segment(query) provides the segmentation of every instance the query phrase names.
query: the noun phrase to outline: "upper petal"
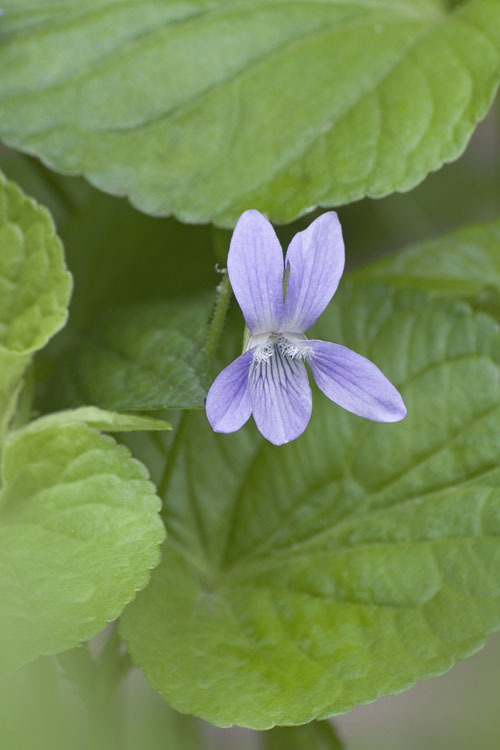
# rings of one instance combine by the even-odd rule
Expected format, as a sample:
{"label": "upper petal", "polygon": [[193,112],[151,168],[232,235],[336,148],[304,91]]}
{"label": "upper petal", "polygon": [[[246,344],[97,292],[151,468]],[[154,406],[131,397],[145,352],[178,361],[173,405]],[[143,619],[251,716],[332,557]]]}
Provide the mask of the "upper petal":
{"label": "upper petal", "polygon": [[310,419],[312,407],[312,396],[306,369],[301,359],[287,359],[276,346],[274,353],[267,361],[254,361],[251,366],[249,379],[252,410],[257,427],[265,438],[276,445],[284,444],[298,437],[305,429]]}
{"label": "upper petal", "polygon": [[379,422],[393,422],[401,420],[406,416],[406,408],[402,398],[397,390],[376,366],[371,361],[347,348],[337,344],[316,340],[307,340],[313,351],[309,361],[316,383],[326,396],[347,410],[362,417]]}
{"label": "upper petal", "polygon": [[306,230],[296,234],[289,245],[285,261],[285,267],[289,267],[289,276],[281,329],[282,331],[303,332],[310,328],[325,309],[335,292],[344,269],[344,246],[340,224],[336,212],[328,212],[317,218]]}
{"label": "upper petal", "polygon": [[218,432],[230,433],[240,429],[248,420],[251,414],[251,405],[249,391],[249,370],[253,357],[253,351],[247,351],[236,359],[217,376],[208,393],[206,401],[206,411],[207,417],[213,429]]}
{"label": "upper petal", "polygon": [[245,318],[246,323],[251,333],[263,333],[277,331],[283,307],[283,281],[284,265],[282,248],[272,226],[262,214],[255,210],[248,210],[242,214],[233,232],[228,257],[228,272],[233,290]]}

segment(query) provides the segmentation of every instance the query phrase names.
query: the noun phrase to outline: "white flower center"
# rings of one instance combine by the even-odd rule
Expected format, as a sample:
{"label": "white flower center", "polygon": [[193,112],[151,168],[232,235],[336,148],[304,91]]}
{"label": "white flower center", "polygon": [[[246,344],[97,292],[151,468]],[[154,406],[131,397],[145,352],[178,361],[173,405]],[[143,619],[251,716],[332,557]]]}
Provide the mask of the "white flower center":
{"label": "white flower center", "polygon": [[254,356],[254,361],[259,362],[266,362],[273,356],[277,350],[288,359],[307,359],[312,355],[313,351],[312,347],[307,344],[307,340],[304,334],[289,332],[272,332],[270,333],[255,334],[250,336],[246,347],[246,351],[255,347]]}

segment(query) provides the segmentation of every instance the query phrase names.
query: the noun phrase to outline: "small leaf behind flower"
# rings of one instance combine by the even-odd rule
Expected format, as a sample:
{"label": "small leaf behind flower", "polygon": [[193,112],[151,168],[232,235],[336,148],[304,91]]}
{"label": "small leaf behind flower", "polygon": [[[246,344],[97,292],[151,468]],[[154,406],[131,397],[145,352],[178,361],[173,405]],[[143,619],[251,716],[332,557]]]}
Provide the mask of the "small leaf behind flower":
{"label": "small leaf behind flower", "polygon": [[95,404],[105,409],[146,411],[167,408],[190,408],[203,406],[208,385],[205,349],[208,323],[213,300],[210,293],[191,297],[133,305],[104,312],[82,332],[71,337],[69,346],[58,356],[45,401],[45,407],[57,408],[89,403]]}
{"label": "small leaf behind flower", "polygon": [[39,357],[39,376],[46,372],[44,391],[39,390],[37,406],[44,412],[91,404],[112,410],[135,411],[165,408],[189,408],[202,406],[208,384],[205,350],[208,323],[214,302],[214,288],[221,278],[215,271],[215,257],[212,253],[213,233],[210,227],[184,226],[172,220],[149,218],[133,209],[127,202],[92,191],[89,202],[67,221],[63,230],[69,265],[76,279],[68,327]]}

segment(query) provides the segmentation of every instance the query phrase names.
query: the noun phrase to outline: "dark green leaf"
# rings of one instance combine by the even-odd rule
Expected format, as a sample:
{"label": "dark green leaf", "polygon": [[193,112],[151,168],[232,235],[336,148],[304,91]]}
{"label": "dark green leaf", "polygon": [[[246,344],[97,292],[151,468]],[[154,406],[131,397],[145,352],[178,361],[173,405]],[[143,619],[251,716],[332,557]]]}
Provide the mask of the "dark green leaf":
{"label": "dark green leaf", "polygon": [[[214,290],[221,277],[216,272],[213,251],[213,230],[209,227],[185,227],[175,221],[144,216],[122,201],[93,192],[92,199],[65,223],[62,235],[67,246],[68,263],[75,277],[75,292],[71,307],[69,324],[63,333],[43,354],[43,365],[51,367],[51,374],[38,404],[43,412],[93,403],[108,409],[131,410],[157,409],[164,407],[196,407],[202,405],[207,386],[207,367],[205,349],[208,322],[213,306]],[[43,376],[43,367],[40,361],[37,375]]]}
{"label": "dark green leaf", "polygon": [[420,288],[451,296],[466,297],[473,297],[489,286],[500,292],[500,220],[486,224],[479,224],[457,230],[447,235],[411,247],[398,254],[369,265],[357,272],[354,278],[364,282],[382,281],[399,288]]}
{"label": "dark green leaf", "polygon": [[143,668],[151,684],[178,710],[194,713],[223,726],[233,723],[263,730],[277,724],[297,724],[339,713],[439,673],[481,647],[488,633],[500,627],[500,435],[500,343],[496,322],[465,305],[415,292],[393,292],[390,288],[346,285],[316,328],[316,337],[337,340],[374,360],[403,392],[409,416],[399,424],[374,424],[347,413],[318,395],[309,427],[300,439],[279,449],[263,441],[251,424],[233,436],[214,435],[201,413],[185,413],[172,444],[167,436],[150,449],[151,467],[165,497],[165,520],[171,535],[150,585],[124,613],[121,628],[135,663]]}
{"label": "dark green leaf", "polygon": [[152,410],[164,408],[189,408],[202,406],[207,392],[207,363],[204,349],[212,300],[211,294],[194,298],[184,297],[178,300],[134,305],[104,313],[85,332],[75,335],[68,348],[57,360],[45,404],[56,406],[70,406],[89,402],[112,410]]}
{"label": "dark green leaf", "polygon": [[312,722],[303,726],[293,727],[277,727],[267,732],[262,735],[262,744],[263,750],[342,750],[342,745],[335,732],[332,725],[328,722],[325,721],[321,722]]}

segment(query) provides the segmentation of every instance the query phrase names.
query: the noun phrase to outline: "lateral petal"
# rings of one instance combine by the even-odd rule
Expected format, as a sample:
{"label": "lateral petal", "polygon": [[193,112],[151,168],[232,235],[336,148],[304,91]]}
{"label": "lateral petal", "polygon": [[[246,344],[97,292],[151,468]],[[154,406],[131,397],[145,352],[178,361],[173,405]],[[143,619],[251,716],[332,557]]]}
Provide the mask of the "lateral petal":
{"label": "lateral petal", "polygon": [[228,272],[232,287],[249,329],[253,334],[277,331],[281,317],[283,306],[283,281],[284,265],[282,248],[272,226],[262,214],[255,210],[248,210],[243,213],[237,223],[232,236],[228,257]]}
{"label": "lateral petal", "polygon": [[406,408],[402,398],[398,391],[375,365],[368,359],[341,345],[317,340],[308,340],[307,344],[313,349],[309,362],[316,383],[326,396],[345,409],[364,418],[379,422],[395,422],[403,419],[406,415]]}
{"label": "lateral petal", "polygon": [[344,269],[344,245],[340,223],[335,212],[327,212],[311,223],[307,229],[296,234],[289,245],[285,261],[285,267],[290,269],[281,328],[284,331],[303,333],[313,325],[329,303],[337,288]]}
{"label": "lateral petal", "polygon": [[214,431],[226,433],[237,431],[247,422],[251,414],[251,404],[249,390],[249,371],[253,356],[253,351],[247,351],[241,355],[222,371],[214,381],[208,393],[206,401],[206,415]]}
{"label": "lateral petal", "polygon": [[312,396],[306,369],[301,359],[289,359],[281,353],[277,346],[273,355],[263,362],[255,361],[251,364],[249,381],[252,412],[258,429],[265,438],[275,445],[281,445],[297,438],[305,429],[310,419],[312,407]]}

